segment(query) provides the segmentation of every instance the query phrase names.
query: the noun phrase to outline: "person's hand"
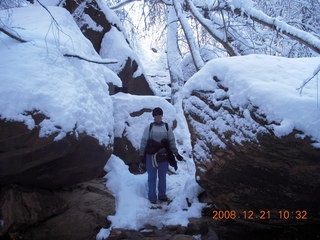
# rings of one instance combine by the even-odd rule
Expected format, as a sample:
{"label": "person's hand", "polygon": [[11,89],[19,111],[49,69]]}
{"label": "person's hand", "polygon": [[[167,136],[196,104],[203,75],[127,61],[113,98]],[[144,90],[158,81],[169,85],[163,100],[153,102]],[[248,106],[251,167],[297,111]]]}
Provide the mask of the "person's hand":
{"label": "person's hand", "polygon": [[182,156],[178,153],[176,153],[175,156],[179,161],[185,161]]}

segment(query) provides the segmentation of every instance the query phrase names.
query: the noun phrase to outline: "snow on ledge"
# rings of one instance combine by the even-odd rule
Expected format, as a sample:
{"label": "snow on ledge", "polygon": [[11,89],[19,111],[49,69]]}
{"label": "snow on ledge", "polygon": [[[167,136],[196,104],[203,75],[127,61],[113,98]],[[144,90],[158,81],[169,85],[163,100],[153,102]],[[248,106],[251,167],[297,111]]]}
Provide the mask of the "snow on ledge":
{"label": "snow on ledge", "polygon": [[183,91],[183,95],[185,100],[189,98],[194,90],[206,91],[215,90],[217,85],[213,78],[215,76],[219,79],[224,86],[228,88],[229,98],[232,106],[246,108],[249,102],[258,107],[265,114],[270,122],[274,121],[281,124],[273,126],[273,130],[276,136],[280,137],[289,134],[294,128],[303,131],[305,135],[310,136],[317,142],[313,145],[320,148],[320,108],[317,108],[317,91],[316,78],[306,85],[301,95],[297,89],[300,87],[304,80],[311,76],[318,67],[320,63],[320,57],[308,58],[288,58],[263,55],[247,55],[249,56],[234,57],[215,59],[210,61],[196,74],[185,84]]}

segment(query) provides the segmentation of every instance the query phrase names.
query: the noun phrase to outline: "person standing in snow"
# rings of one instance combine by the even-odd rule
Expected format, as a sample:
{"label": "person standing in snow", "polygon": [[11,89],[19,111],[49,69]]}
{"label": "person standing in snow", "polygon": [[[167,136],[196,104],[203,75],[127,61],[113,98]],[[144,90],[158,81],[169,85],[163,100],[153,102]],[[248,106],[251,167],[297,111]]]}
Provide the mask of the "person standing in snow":
{"label": "person standing in snow", "polygon": [[145,129],[141,140],[140,149],[140,163],[142,166],[142,168],[146,168],[148,175],[148,198],[150,202],[154,204],[157,203],[156,187],[157,179],[157,174],[159,179],[158,184],[158,200],[162,202],[165,201],[169,201],[166,195],[166,173],[167,173],[169,164],[177,170],[177,164],[174,156],[176,156],[178,160],[182,161],[183,159],[178,153],[175,142],[175,138],[172,129],[168,125],[162,121],[163,115],[163,110],[158,107],[151,112],[154,118],[154,122],[148,125]]}

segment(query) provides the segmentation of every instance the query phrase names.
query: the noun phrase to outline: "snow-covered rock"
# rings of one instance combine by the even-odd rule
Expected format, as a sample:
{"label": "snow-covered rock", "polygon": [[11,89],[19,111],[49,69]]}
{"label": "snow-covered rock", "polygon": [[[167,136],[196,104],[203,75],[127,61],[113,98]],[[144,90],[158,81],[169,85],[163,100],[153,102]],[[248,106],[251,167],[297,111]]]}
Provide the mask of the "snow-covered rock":
{"label": "snow-covered rock", "polygon": [[310,214],[317,209],[317,200],[320,196],[320,147],[320,111],[317,107],[317,90],[314,83],[306,85],[301,96],[297,90],[305,79],[311,76],[319,64],[320,58],[291,59],[258,55],[218,59],[208,62],[203,69],[192,77],[185,86],[183,105],[190,130],[193,149],[193,154],[197,170],[196,174],[198,183],[205,189],[212,202],[220,209],[240,211],[245,210],[257,211],[263,209],[275,211],[283,209],[292,210],[307,209]]}
{"label": "snow-covered rock", "polygon": [[[109,95],[108,82],[121,87],[121,81],[116,74],[103,65],[91,63],[77,58],[64,57],[64,54],[73,54],[97,61],[102,60],[92,46],[91,42],[84,37],[68,11],[59,7],[48,7],[56,22],[52,23],[52,18],[46,10],[39,5],[0,11],[0,22],[14,34],[28,42],[22,43],[2,33],[0,35],[0,186],[0,200],[1,204],[0,215],[0,238],[47,239],[94,239],[99,229],[110,225],[104,214],[114,214],[114,199],[101,182],[83,183],[103,175],[103,168],[112,152],[114,124],[112,99]],[[65,187],[62,192],[60,187]]]}
{"label": "snow-covered rock", "polygon": [[[111,24],[120,24],[120,21],[115,23],[117,18],[114,13],[104,6],[104,4],[99,0],[89,0],[81,1],[67,0],[63,2],[62,6],[68,10],[72,15],[84,36],[90,40],[98,54],[101,48],[101,43],[105,33],[111,29]],[[111,21],[114,19],[115,21]],[[109,21],[108,16],[110,19]]]}
{"label": "snow-covered rock", "polygon": [[92,43],[97,53],[103,58],[117,59],[118,63],[107,65],[111,70],[118,74],[123,83],[120,89],[112,85],[111,84],[110,93],[121,91],[139,95],[154,95],[149,83],[146,79],[142,65],[133,50],[128,43],[128,41],[125,36],[125,31],[116,13],[108,8],[107,3],[101,0],[89,0],[81,1],[67,0],[62,4],[72,15],[82,32]]}
{"label": "snow-covered rock", "polygon": [[128,93],[138,95],[154,95],[150,87],[148,82],[145,77],[145,73],[141,63],[139,59],[130,46],[123,32],[119,31],[118,27],[112,26],[110,31],[105,34],[101,44],[100,56],[103,58],[116,59],[118,62],[109,66],[111,70],[118,74],[123,83],[123,87],[122,91]]}
{"label": "snow-covered rock", "polygon": [[108,92],[108,82],[121,86],[121,81],[113,72],[103,65],[91,63],[75,58],[67,58],[64,54],[73,54],[97,60],[101,59],[93,48],[91,43],[83,35],[69,13],[65,9],[58,7],[48,7],[58,25],[52,25],[52,18],[44,8],[35,6],[26,7],[0,11],[1,22],[9,29],[15,30],[15,34],[28,41],[23,44],[4,34],[0,34],[0,73],[1,77],[0,98],[1,142],[0,174],[1,184],[8,184],[13,182],[27,185],[40,186],[44,188],[54,188],[73,184],[91,179],[100,175],[105,164],[112,151],[113,137],[113,104]]}

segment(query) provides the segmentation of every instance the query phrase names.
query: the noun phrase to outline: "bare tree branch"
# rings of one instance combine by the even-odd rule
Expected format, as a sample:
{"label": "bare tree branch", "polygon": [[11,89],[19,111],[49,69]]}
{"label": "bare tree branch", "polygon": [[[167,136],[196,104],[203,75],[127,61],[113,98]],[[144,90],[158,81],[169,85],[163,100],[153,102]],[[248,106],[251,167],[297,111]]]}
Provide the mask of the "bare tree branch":
{"label": "bare tree branch", "polygon": [[0,31],[4,33],[10,37],[22,43],[28,42],[27,41],[16,35],[12,33],[7,30],[4,30],[6,29],[0,27]]}
{"label": "bare tree branch", "polygon": [[302,94],[303,89],[307,83],[309,83],[313,78],[319,74],[320,70],[320,64],[314,72],[312,76],[304,80],[303,84],[296,90],[300,90],[300,94]]}
{"label": "bare tree branch", "polygon": [[208,32],[211,36],[221,44],[227,51],[230,56],[234,56],[239,55],[235,49],[224,39],[223,40],[223,36],[221,36],[220,32],[217,31],[214,26],[210,20],[204,18],[194,5],[191,0],[186,0],[189,6],[190,10],[193,15]]}
{"label": "bare tree branch", "polygon": [[108,7],[113,10],[116,10],[122,7],[123,7],[128,4],[137,0],[125,0],[113,6]]}
{"label": "bare tree branch", "polygon": [[[42,7],[48,12],[52,19],[52,21],[49,28],[47,33],[45,39],[47,39],[47,37],[50,31],[51,28],[54,35],[54,26],[58,31],[58,36],[54,36],[55,42],[58,47],[59,47],[60,42],[59,38],[59,34],[60,32],[62,33],[71,39],[72,44],[73,43],[72,39],[69,35],[64,32],[59,24],[47,7],[38,0],[37,1],[40,5]],[[47,45],[47,40],[46,43]]]}
{"label": "bare tree branch", "polygon": [[108,59],[96,60],[88,59],[84,57],[78,55],[72,54],[64,54],[65,57],[69,57],[76,58],[89,62],[99,64],[113,64],[118,63],[118,61],[113,59]]}
{"label": "bare tree branch", "polygon": [[58,22],[57,22],[51,13],[46,6],[42,4],[39,0],[36,1],[42,6],[40,7],[42,7],[47,11],[53,20],[56,24],[57,25],[59,26]]}
{"label": "bare tree branch", "polygon": [[[277,19],[278,18],[271,17],[265,14],[254,9],[249,10],[244,8],[239,9],[239,8],[232,9],[225,1],[226,5],[222,9],[233,12],[238,15],[241,16],[252,19],[252,20],[270,28],[279,32],[307,46],[316,52],[320,54],[320,39],[319,39],[310,33],[296,28],[284,22]],[[294,34],[298,32],[302,34],[298,34],[300,35]]]}

